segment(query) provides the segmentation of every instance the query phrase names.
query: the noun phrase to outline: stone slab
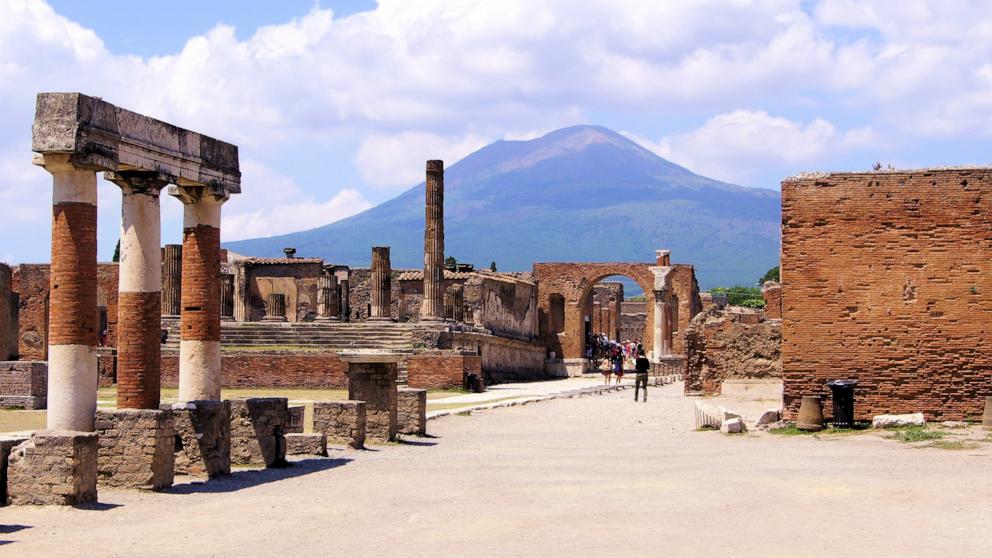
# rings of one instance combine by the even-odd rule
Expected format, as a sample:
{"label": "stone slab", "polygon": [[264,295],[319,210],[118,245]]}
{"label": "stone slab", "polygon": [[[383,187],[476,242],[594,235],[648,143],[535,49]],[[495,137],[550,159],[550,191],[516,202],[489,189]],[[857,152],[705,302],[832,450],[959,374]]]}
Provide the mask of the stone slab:
{"label": "stone slab", "polygon": [[8,458],[8,504],[54,505],[75,505],[97,501],[98,441],[98,435],[93,432],[59,431],[37,431],[28,440],[15,447]]}
{"label": "stone slab", "polygon": [[176,435],[172,410],[121,409],[117,410],[97,410],[95,418],[95,428],[99,436],[98,453],[98,482],[110,486],[144,489],[163,489],[173,485]]}

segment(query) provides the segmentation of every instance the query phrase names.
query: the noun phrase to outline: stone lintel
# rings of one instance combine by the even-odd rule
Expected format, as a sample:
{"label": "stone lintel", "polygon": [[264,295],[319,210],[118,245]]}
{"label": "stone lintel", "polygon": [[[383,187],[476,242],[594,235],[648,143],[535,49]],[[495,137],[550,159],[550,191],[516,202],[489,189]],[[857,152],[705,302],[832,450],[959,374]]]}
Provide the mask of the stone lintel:
{"label": "stone lintel", "polygon": [[152,171],[168,177],[171,184],[204,186],[230,194],[240,193],[240,175],[237,146],[118,107],[99,98],[74,92],[70,93],[38,93],[35,118],[32,130],[32,150],[42,155],[55,154],[68,154],[72,163],[79,168],[88,168],[98,171]]}

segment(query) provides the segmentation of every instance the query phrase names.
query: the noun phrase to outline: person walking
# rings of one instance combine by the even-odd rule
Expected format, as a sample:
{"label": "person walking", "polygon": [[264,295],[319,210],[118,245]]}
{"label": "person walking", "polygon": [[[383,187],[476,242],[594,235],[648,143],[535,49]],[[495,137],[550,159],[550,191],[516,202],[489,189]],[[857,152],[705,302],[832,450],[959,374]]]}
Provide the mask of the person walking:
{"label": "person walking", "polygon": [[639,389],[643,386],[644,393],[642,402],[646,402],[648,382],[648,376],[651,365],[649,361],[645,356],[643,349],[640,349],[635,363],[635,370],[636,374],[635,379],[635,402],[637,401]]}
{"label": "person walking", "polygon": [[618,349],[613,361],[614,373],[616,376],[616,384],[620,386],[624,373],[624,359],[622,355]]}

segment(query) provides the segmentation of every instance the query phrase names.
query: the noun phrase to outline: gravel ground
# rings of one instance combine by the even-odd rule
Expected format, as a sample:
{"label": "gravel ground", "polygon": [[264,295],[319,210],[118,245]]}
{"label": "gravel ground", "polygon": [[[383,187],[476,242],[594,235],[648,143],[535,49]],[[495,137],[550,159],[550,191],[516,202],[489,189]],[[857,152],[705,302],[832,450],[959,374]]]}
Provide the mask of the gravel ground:
{"label": "gravel ground", "polygon": [[692,430],[692,400],[680,397],[681,384],[652,389],[648,404],[634,403],[632,391],[538,403],[439,419],[428,424],[434,437],[360,452],[337,450],[330,459],[301,461],[288,470],[242,471],[211,483],[181,483],[165,494],[101,489],[97,509],[0,507],[0,556],[240,556],[657,556],[988,556],[992,551],[992,490],[989,443],[961,451],[914,447],[870,434],[847,436],[781,436],[758,432],[734,437]]}

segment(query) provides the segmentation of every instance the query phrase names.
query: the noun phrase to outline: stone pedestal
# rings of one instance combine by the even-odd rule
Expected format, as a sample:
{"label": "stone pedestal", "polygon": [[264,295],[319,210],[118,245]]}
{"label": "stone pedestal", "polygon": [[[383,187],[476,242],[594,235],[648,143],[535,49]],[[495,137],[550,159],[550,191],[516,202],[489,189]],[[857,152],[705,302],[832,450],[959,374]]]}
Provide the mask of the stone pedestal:
{"label": "stone pedestal", "polygon": [[10,434],[12,435],[4,435],[0,436],[0,506],[6,505],[8,493],[7,492],[8,479],[7,470],[8,459],[11,452],[15,447],[30,439],[29,435]]}
{"label": "stone pedestal", "polygon": [[176,474],[213,477],[230,473],[231,460],[230,456],[231,446],[230,427],[231,423],[231,403],[227,401],[192,401],[163,407],[172,411],[176,435],[175,460],[174,469]]}
{"label": "stone pedestal", "polygon": [[267,467],[284,465],[286,452],[285,431],[288,419],[288,398],[248,398],[231,400],[231,462],[237,464],[263,464]]}
{"label": "stone pedestal", "polygon": [[36,361],[1,361],[0,366],[0,408],[14,408],[30,410],[46,409],[47,404],[47,390],[48,368],[47,363]]}
{"label": "stone pedestal", "polygon": [[314,401],[313,431],[325,434],[327,439],[333,442],[346,444],[355,449],[363,449],[366,436],[366,403],[362,401]]}
{"label": "stone pedestal", "polygon": [[266,314],[263,318],[263,321],[283,322],[287,321],[286,314],[286,308],[285,295],[274,293],[268,296],[266,310]]}
{"label": "stone pedestal", "polygon": [[349,399],[366,401],[366,433],[368,438],[379,441],[395,441],[397,432],[397,363],[403,358],[400,354],[376,351],[339,352],[340,357],[348,363]]}
{"label": "stone pedestal", "polygon": [[427,390],[423,389],[403,388],[397,388],[397,411],[398,433],[421,436],[426,435],[427,419],[426,415],[427,401]]}
{"label": "stone pedestal", "polygon": [[173,485],[175,450],[175,435],[173,413],[168,410],[121,409],[117,410],[98,410],[95,419],[96,432],[99,436],[98,467],[98,482],[110,486],[145,489],[163,489]]}
{"label": "stone pedestal", "polygon": [[97,501],[98,435],[92,432],[64,431],[38,431],[30,439],[14,448],[8,460],[8,502],[12,504],[57,505],[74,505]]}
{"label": "stone pedestal", "polygon": [[286,453],[289,455],[317,456],[326,457],[327,453],[326,443],[327,439],[323,432],[317,432],[313,433],[293,433],[285,435],[286,445]]}

